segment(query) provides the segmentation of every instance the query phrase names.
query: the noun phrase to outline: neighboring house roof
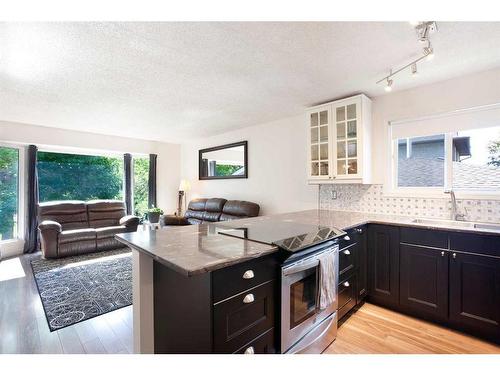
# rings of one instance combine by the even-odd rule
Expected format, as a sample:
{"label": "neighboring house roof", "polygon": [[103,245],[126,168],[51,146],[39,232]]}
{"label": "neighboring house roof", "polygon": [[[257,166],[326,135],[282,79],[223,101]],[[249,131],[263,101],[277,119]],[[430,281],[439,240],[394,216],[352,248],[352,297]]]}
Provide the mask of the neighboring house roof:
{"label": "neighboring house roof", "polygon": [[[435,186],[439,187],[444,185],[444,161],[439,159],[412,158],[410,159],[400,159],[398,171],[398,186],[403,187],[424,187]],[[500,168],[495,166],[466,164],[462,162],[453,162],[453,188],[464,190],[500,190]]]}
{"label": "neighboring house roof", "polygon": [[457,162],[453,162],[453,174],[454,178],[453,183],[453,188],[457,189],[480,190],[496,190],[500,189],[500,168],[488,165],[476,165]]}

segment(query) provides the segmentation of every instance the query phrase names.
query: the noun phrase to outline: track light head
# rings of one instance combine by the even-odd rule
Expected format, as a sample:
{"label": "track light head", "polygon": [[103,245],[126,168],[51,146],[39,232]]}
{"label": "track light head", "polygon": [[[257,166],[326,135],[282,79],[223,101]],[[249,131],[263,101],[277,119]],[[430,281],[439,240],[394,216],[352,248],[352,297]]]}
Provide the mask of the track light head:
{"label": "track light head", "polygon": [[429,45],[428,47],[424,47],[423,52],[426,57],[427,60],[429,61],[433,59],[434,57],[434,53],[433,48]]}
{"label": "track light head", "polygon": [[415,63],[414,62],[411,66],[411,70],[412,76],[414,76],[418,75],[417,64]]}
{"label": "track light head", "polygon": [[392,80],[388,78],[387,81],[387,83],[385,87],[385,91],[387,92],[391,92],[392,90],[392,88],[393,80]]}

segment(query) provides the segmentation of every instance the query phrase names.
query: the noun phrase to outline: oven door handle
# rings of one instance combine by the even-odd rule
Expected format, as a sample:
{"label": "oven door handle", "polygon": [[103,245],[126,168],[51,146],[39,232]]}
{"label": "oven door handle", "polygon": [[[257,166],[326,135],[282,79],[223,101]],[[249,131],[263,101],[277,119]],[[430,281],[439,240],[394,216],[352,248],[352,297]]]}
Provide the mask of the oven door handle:
{"label": "oven door handle", "polygon": [[283,269],[283,274],[284,276],[288,276],[302,271],[316,267],[319,265],[319,259],[314,259],[310,261],[309,261],[293,266]]}

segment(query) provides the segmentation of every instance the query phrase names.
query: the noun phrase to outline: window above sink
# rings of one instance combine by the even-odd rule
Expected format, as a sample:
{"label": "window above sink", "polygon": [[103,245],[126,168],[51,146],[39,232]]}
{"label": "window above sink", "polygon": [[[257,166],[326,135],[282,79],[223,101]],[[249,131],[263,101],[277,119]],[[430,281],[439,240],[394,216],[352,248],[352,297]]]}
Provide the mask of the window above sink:
{"label": "window above sink", "polygon": [[391,180],[389,193],[401,194],[410,193],[415,196],[441,195],[447,190],[453,189],[460,198],[467,198],[491,196],[500,199],[500,104],[487,106],[418,119],[391,123],[390,130],[392,145],[391,149],[392,157]]}

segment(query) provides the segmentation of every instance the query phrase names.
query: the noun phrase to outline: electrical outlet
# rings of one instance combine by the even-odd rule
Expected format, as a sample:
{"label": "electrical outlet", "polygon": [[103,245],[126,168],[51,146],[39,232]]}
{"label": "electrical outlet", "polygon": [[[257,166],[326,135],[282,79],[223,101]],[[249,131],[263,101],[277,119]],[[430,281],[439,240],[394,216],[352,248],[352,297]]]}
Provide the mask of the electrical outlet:
{"label": "electrical outlet", "polygon": [[333,190],[331,192],[331,198],[333,199],[337,199],[337,191]]}

